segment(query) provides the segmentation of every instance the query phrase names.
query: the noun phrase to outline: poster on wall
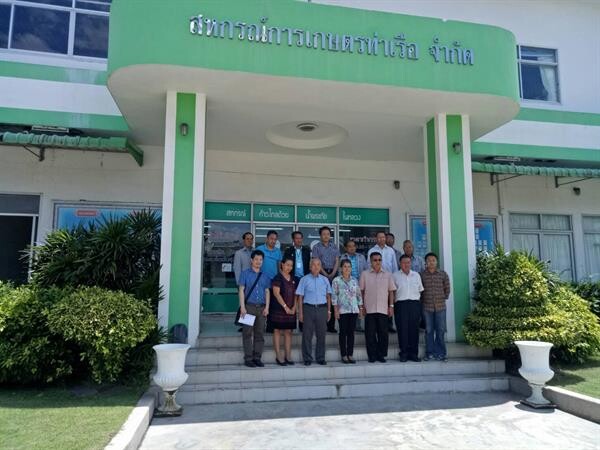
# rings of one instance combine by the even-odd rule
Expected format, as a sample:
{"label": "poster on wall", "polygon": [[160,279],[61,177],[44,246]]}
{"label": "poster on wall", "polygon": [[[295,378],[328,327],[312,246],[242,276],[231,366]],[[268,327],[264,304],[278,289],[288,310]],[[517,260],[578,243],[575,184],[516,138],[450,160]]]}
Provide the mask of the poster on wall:
{"label": "poster on wall", "polygon": [[[475,230],[475,246],[476,252],[491,251],[495,249],[496,235],[494,218],[475,218],[474,222]],[[415,254],[423,256],[429,251],[427,243],[428,234],[426,220],[425,216],[409,216],[410,235],[415,247]]]}
{"label": "poster on wall", "polygon": [[158,212],[160,217],[161,209],[154,206],[125,206],[103,205],[83,204],[79,205],[75,204],[55,204],[55,228],[62,229],[69,229],[74,228],[80,225],[84,226],[112,218],[119,219],[126,216],[132,212],[147,209]]}
{"label": "poster on wall", "polygon": [[427,238],[428,240],[427,231],[426,218],[419,216],[411,216],[410,221],[410,234],[414,247],[414,253],[419,256],[423,257],[429,252]]}

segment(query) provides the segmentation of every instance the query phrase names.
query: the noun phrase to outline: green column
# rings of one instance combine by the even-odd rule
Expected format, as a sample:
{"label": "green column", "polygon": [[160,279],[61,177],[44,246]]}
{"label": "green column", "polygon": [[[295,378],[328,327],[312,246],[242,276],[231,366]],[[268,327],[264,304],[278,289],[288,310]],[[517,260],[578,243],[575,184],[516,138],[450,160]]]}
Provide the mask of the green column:
{"label": "green column", "polygon": [[439,255],[440,264],[449,274],[452,287],[451,297],[448,302],[447,319],[449,330],[448,336],[450,340],[463,341],[462,325],[471,308],[471,298],[472,278],[475,262],[474,234],[470,153],[470,141],[468,116],[439,114],[428,122],[425,128],[426,136],[426,159],[428,178],[428,214],[431,249]]}
{"label": "green column", "polygon": [[[182,323],[188,326],[190,286],[190,277],[192,230],[194,167],[196,94],[177,93],[176,119],[174,124],[175,128],[175,147],[173,181],[173,204],[171,245],[169,301],[168,322],[169,328],[176,324]],[[188,133],[184,136],[181,132],[181,125],[184,123],[188,125]]]}

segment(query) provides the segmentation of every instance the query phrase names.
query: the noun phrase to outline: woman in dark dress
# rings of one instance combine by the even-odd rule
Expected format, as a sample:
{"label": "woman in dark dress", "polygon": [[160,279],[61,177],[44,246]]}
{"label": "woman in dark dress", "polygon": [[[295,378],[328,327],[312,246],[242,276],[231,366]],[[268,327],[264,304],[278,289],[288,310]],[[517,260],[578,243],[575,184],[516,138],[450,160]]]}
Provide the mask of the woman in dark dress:
{"label": "woman in dark dress", "polygon": [[[281,366],[290,365],[294,364],[291,355],[292,333],[296,326],[296,306],[295,297],[296,283],[292,271],[294,262],[291,257],[284,257],[280,264],[280,272],[272,279],[272,300],[270,306],[269,316],[274,329],[273,340],[277,364]],[[282,333],[284,337],[284,342],[285,354],[281,353],[281,337]]]}

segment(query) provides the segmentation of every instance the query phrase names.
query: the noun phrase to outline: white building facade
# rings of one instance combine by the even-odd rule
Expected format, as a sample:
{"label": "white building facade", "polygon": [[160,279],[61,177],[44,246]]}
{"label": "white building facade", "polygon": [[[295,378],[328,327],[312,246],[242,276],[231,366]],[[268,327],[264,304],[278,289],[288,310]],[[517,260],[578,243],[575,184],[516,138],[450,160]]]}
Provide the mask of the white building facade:
{"label": "white building facade", "polygon": [[269,228],[279,230],[281,246],[288,244],[292,230],[302,230],[308,245],[320,225],[332,226],[337,244],[352,236],[363,249],[371,245],[377,229],[394,232],[398,248],[404,239],[413,239],[419,254],[434,250],[451,276],[453,291],[449,304],[449,340],[462,340],[461,323],[470,308],[470,293],[476,253],[500,244],[507,249],[525,249],[546,260],[565,281],[600,278],[600,42],[596,37],[600,6],[594,2],[390,1],[179,1],[176,6],[157,1],[0,0],[0,250],[0,278],[26,280],[27,270],[18,259],[19,252],[55,228],[142,208],[160,208],[163,219],[162,281],[166,295],[159,312],[164,326],[186,323],[192,343],[200,332],[200,315],[235,310],[237,300],[230,261],[244,231],[252,231],[260,244]]}

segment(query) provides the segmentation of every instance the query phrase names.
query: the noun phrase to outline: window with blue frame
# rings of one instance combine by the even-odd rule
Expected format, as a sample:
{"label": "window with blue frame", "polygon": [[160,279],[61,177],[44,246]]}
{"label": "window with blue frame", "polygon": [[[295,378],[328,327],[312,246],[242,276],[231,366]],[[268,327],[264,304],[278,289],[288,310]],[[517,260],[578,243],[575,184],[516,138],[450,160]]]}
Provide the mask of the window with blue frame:
{"label": "window with blue frame", "polygon": [[71,56],[103,59],[107,58],[108,50],[109,13],[112,0],[0,0],[0,48],[24,51],[32,51]]}

